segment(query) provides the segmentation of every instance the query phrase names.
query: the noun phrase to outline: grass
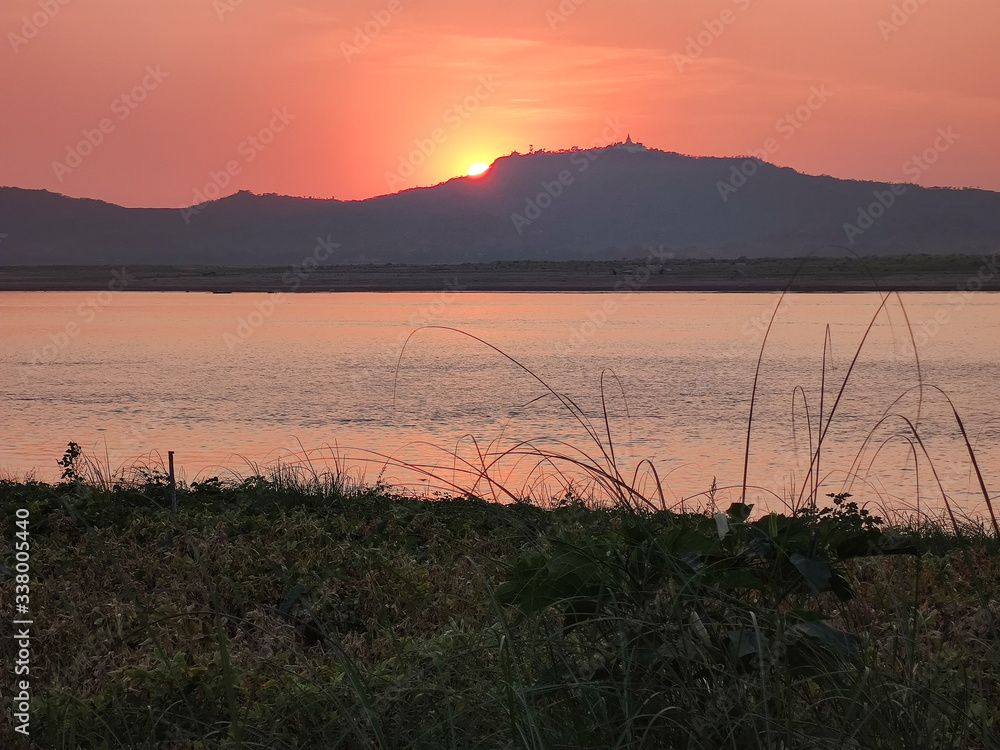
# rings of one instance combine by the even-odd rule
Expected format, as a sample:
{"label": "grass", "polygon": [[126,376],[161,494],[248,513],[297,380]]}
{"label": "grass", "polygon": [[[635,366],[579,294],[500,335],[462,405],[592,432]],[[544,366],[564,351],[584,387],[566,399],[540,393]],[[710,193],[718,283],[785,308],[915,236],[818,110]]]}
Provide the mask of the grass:
{"label": "grass", "polygon": [[[226,482],[208,481],[179,489],[175,516],[162,477],[106,489],[84,481],[0,483],[0,514],[11,519],[19,506],[31,510],[33,611],[35,618],[33,736],[39,747],[276,747],[412,748],[725,747],[988,748],[1000,740],[1000,655],[994,629],[1000,614],[1000,542],[987,525],[954,529],[930,522],[892,529],[842,498],[828,510],[751,519],[737,503],[726,516],[596,506],[571,497],[549,507],[523,502],[502,505],[469,496],[426,500],[397,496],[384,487],[292,482],[287,471]],[[7,724],[5,745],[17,746]]]}
{"label": "grass", "polygon": [[[0,481],[0,513],[6,520],[25,507],[31,518],[33,742],[50,748],[731,748],[735,750],[801,748],[1000,748],[1000,534],[989,494],[959,415],[955,413],[990,515],[968,520],[957,515],[943,488],[944,517],[879,518],[845,494],[819,498],[821,449],[853,365],[833,400],[820,403],[809,475],[787,513],[756,514],[741,501],[721,513],[714,505],[714,481],[704,508],[683,513],[666,507],[653,466],[651,488],[619,471],[607,417],[595,427],[574,402],[528,371],[586,430],[597,449],[593,456],[575,445],[543,449],[526,444],[460,467],[452,483],[422,467],[445,492],[429,499],[409,497],[355,480],[340,466],[320,470],[307,460],[224,480],[213,478],[176,488],[177,511],[163,471],[140,466],[114,471],[69,445],[60,483]],[[509,455],[550,468],[558,480],[561,465],[584,472],[597,502],[565,486],[561,498],[528,500],[498,481],[492,467]],[[12,747],[20,738],[5,723],[0,740]],[[910,422],[913,450],[924,449],[918,429]]]}

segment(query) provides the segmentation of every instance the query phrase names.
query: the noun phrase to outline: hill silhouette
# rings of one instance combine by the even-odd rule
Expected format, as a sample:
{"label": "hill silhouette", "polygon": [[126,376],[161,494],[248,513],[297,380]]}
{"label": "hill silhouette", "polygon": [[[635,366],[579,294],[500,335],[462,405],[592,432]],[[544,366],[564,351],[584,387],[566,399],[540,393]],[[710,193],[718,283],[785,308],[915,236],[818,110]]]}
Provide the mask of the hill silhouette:
{"label": "hill silhouette", "polygon": [[843,254],[834,246],[846,246],[862,255],[981,253],[994,250],[1000,237],[1000,193],[971,189],[905,187],[808,175],[746,158],[695,157],[619,144],[599,149],[513,154],[497,159],[485,175],[358,201],[321,200],[242,192],[190,209],[126,208],[95,200],[69,198],[43,190],[0,189],[0,265],[141,264],[269,265],[301,262],[324,237],[330,249],[324,263],[451,263],[508,260],[593,260],[643,256],[645,247],[661,246],[681,257],[791,257],[810,253]]}

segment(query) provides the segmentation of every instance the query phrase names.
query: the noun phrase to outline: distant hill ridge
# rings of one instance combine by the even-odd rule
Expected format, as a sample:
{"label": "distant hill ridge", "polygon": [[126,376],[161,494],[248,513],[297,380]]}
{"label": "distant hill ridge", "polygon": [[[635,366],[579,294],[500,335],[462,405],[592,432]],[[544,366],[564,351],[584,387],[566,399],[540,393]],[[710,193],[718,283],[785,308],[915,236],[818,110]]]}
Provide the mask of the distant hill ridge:
{"label": "distant hill ridge", "polygon": [[0,188],[0,265],[96,264],[152,264],[269,265],[301,262],[323,239],[323,263],[449,263],[524,259],[553,260],[609,259],[642,256],[653,246],[683,257],[776,257],[842,253],[845,246],[862,255],[992,253],[1000,242],[1000,193],[973,189],[923,188],[806,175],[755,159],[688,156],[646,148],[630,141],[603,148],[510,155],[497,159],[486,174],[359,201],[321,200],[242,192],[190,209],[130,209],[91,199],[75,199],[40,190]]}

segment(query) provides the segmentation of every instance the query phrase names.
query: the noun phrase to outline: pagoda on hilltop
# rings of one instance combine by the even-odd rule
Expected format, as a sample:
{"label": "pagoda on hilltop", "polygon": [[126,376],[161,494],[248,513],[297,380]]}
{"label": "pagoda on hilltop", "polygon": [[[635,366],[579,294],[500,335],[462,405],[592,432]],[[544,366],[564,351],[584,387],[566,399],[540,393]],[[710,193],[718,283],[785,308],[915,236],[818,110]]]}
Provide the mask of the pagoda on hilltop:
{"label": "pagoda on hilltop", "polygon": [[625,142],[623,143],[616,144],[615,148],[624,150],[630,153],[639,153],[648,151],[648,148],[641,143],[633,142],[629,133]]}

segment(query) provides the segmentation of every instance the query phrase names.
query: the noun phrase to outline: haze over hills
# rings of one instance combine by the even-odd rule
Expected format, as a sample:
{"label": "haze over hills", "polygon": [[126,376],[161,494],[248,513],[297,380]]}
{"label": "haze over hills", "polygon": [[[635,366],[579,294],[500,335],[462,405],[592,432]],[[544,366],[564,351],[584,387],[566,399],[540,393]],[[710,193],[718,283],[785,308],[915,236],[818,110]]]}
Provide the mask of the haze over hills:
{"label": "haze over hills", "polygon": [[323,263],[453,263],[527,259],[572,260],[642,257],[652,245],[685,257],[785,257],[813,253],[842,255],[845,246],[862,255],[981,253],[995,250],[1000,239],[1000,193],[973,189],[924,188],[811,176],[756,160],[687,156],[635,146],[630,143],[600,149],[514,154],[497,159],[487,174],[360,201],[319,200],[242,192],[190,209],[134,209],[87,199],[74,199],[45,191],[0,187],[0,265],[113,264],[150,265],[276,265],[297,263],[314,252],[319,237],[324,239]]}

